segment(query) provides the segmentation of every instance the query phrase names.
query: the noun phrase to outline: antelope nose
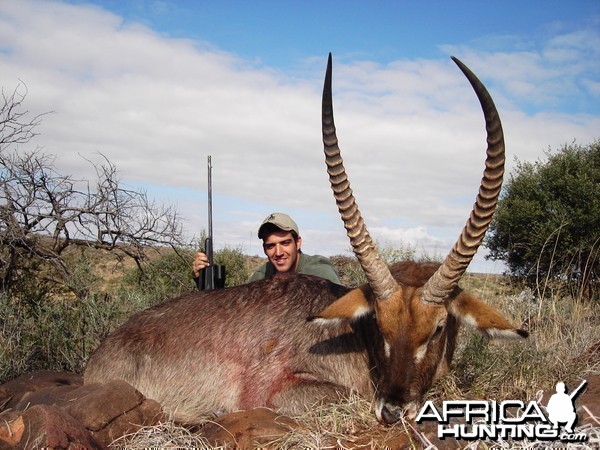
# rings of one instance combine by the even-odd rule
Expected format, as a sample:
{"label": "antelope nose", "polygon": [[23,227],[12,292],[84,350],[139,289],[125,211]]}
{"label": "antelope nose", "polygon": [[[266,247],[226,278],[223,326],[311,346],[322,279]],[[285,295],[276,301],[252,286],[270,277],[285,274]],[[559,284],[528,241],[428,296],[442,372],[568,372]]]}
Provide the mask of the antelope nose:
{"label": "antelope nose", "polygon": [[414,420],[417,416],[418,402],[412,401],[401,406],[391,402],[379,402],[379,410],[377,414],[379,421],[389,425],[393,424],[403,418],[410,420]]}
{"label": "antelope nose", "polygon": [[402,407],[388,403],[383,405],[381,412],[381,417],[386,424],[390,425],[395,423],[401,419],[405,410]]}

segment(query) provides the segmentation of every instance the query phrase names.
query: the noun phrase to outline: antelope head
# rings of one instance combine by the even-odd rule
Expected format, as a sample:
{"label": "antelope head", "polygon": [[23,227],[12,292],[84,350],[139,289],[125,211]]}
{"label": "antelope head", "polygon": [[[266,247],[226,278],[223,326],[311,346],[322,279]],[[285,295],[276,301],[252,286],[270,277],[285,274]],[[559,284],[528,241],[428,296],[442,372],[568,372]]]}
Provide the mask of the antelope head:
{"label": "antelope head", "polygon": [[505,154],[503,131],[497,110],[487,90],[472,72],[456,58],[452,58],[471,84],[480,102],[485,118],[487,133],[487,144],[485,169],[474,207],[460,236],[442,264],[402,264],[389,268],[382,259],[367,230],[351,189],[341,156],[333,118],[332,93],[332,62],[330,53],[324,85],[322,107],[322,126],[324,149],[330,182],[342,219],[355,254],[365,272],[368,284],[352,291],[321,312],[317,317],[323,323],[333,320],[355,320],[365,315],[374,314],[377,325],[383,337],[382,361],[377,361],[375,385],[375,412],[378,419],[386,423],[394,423],[402,417],[415,418],[421,399],[434,380],[445,373],[452,357],[459,323],[469,324],[490,337],[523,338],[529,336],[526,331],[514,328],[499,312],[474,296],[460,289],[457,285],[482,241],[496,207],[503,179]]}

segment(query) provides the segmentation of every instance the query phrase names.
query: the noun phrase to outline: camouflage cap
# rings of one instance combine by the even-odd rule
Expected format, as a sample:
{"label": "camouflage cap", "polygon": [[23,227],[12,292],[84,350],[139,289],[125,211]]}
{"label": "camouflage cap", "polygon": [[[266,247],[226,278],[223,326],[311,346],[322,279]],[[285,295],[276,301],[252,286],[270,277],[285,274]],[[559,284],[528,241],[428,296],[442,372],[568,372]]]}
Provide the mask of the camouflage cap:
{"label": "camouflage cap", "polygon": [[258,238],[263,239],[268,231],[274,227],[284,231],[289,231],[294,232],[299,236],[299,230],[297,225],[294,221],[289,215],[282,213],[272,213],[264,220],[259,228],[258,233]]}

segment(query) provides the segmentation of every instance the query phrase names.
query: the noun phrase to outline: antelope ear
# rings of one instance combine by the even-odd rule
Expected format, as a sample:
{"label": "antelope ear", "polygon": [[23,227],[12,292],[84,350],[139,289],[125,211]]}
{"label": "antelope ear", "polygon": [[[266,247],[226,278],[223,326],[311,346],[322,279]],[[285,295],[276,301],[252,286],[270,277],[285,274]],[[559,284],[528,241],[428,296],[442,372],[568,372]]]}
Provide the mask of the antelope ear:
{"label": "antelope ear", "polygon": [[530,335],[526,330],[514,328],[502,315],[499,311],[485,303],[481,300],[474,296],[465,292],[461,292],[456,298],[451,301],[448,307],[448,311],[462,323],[475,327],[482,334],[491,338],[502,338],[507,339],[526,338]]}
{"label": "antelope ear", "polygon": [[309,317],[307,321],[323,325],[328,325],[333,323],[337,323],[343,320],[355,320],[374,311],[369,300],[369,296],[371,292],[369,286],[364,286],[359,288],[354,289],[328,306],[317,315]]}

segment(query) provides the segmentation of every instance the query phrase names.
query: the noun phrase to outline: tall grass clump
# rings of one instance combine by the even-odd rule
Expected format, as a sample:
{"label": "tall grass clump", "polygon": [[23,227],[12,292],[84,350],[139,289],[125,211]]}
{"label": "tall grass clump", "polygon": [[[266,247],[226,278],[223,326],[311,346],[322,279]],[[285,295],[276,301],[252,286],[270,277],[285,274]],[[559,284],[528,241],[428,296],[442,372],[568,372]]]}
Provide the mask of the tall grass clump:
{"label": "tall grass clump", "polygon": [[115,325],[123,314],[121,304],[107,300],[106,296],[91,295],[85,298],[73,300],[56,299],[31,303],[19,302],[3,294],[0,298],[0,361],[0,383],[23,373],[38,370],[49,370],[81,372],[91,352]]}
{"label": "tall grass clump", "polygon": [[531,332],[528,339],[516,341],[490,340],[465,327],[461,331],[453,372],[437,395],[448,396],[453,399],[478,398],[503,400],[510,399],[533,400],[540,391],[552,392],[558,381],[564,381],[569,386],[575,386],[588,375],[600,373],[600,359],[598,354],[600,347],[600,304],[568,296],[554,296],[544,299],[537,297],[534,290],[524,289],[522,284],[500,284],[496,282],[481,284],[481,277],[466,276],[463,284],[481,286],[474,289],[481,297],[511,317],[514,324]]}
{"label": "tall grass clump", "polygon": [[[0,294],[0,383],[25,373],[37,370],[69,371],[81,373],[90,354],[108,334],[124,322],[132,313],[148,307],[163,299],[168,294],[176,292],[180,285],[177,280],[169,282],[166,276],[153,276],[155,289],[142,282],[134,282],[134,277],[128,273],[120,280],[102,290],[98,289],[99,274],[94,271],[94,263],[87,255],[73,259],[74,269],[68,281],[72,291],[56,289],[39,292],[32,288],[11,294],[5,293]],[[160,274],[160,267],[170,266],[170,261],[163,261],[155,272]],[[36,280],[23,281],[24,285],[35,286]],[[188,290],[192,287],[189,278],[190,266],[187,266]]]}
{"label": "tall grass clump", "polygon": [[[171,249],[161,251],[159,255],[140,268],[134,268],[125,273],[120,287],[122,292],[135,293],[146,297],[152,305],[196,289],[192,272],[192,264],[196,251],[189,248],[184,249]],[[247,282],[250,276],[245,254],[240,247],[225,247],[214,252],[214,263],[226,266],[226,287],[238,285]]]}
{"label": "tall grass clump", "polygon": [[[64,289],[37,291],[35,279],[22,284],[31,287],[12,295],[5,293],[0,294],[0,383],[27,372],[38,370],[50,370],[82,372],[91,353],[109,333],[120,326],[131,314],[195,289],[191,269],[195,251],[188,249],[159,249],[143,266],[124,269],[124,274],[111,282],[102,284],[102,274],[98,273],[98,265],[89,254],[81,255],[72,259],[74,269],[69,279],[69,291]],[[227,286],[243,283],[249,278],[246,258],[239,248],[228,248],[215,252],[215,262],[227,266]]]}
{"label": "tall grass clump", "polygon": [[[381,257],[386,264],[391,265],[398,262],[405,261],[430,262],[435,261],[441,262],[443,258],[437,254],[432,255],[422,251],[418,256],[416,247],[409,244],[396,244],[386,243],[382,245],[377,243]],[[340,277],[342,284],[351,287],[356,287],[367,283],[366,277],[358,261],[354,256],[338,255],[331,258],[332,262],[336,268]]]}

